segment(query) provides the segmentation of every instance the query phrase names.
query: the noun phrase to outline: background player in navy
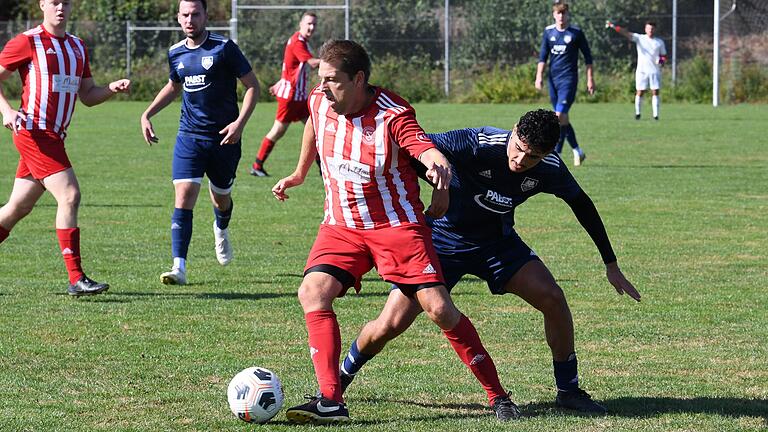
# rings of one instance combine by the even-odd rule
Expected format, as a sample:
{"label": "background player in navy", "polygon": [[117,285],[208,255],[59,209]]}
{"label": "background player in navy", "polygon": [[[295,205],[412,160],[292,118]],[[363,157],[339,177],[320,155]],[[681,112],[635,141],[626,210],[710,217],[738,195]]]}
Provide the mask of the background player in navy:
{"label": "background player in navy", "polygon": [[[451,163],[453,176],[447,193],[435,190],[428,215],[445,214],[437,219],[428,218],[433,231],[432,237],[445,276],[446,286],[450,289],[466,274],[473,274],[485,280],[493,294],[514,293],[543,313],[546,338],[552,352],[555,379],[558,391],[556,399],[557,406],[589,412],[604,413],[605,408],[593,401],[589,395],[579,387],[572,317],[563,292],[547,268],[531,249],[522,241],[514,229],[514,209],[538,192],[554,194],[566,202],[598,248],[606,267],[607,278],[619,294],[625,293],[639,302],[641,296],[620,270],[602,221],[592,201],[576,182],[560,158],[551,152],[559,136],[558,118],[551,110],[537,110],[525,114],[512,131],[488,127],[452,131],[428,136]],[[341,366],[341,381],[345,389],[365,362],[381,351],[387,342],[406,330],[421,311],[415,302],[393,288],[381,315],[364,326]]]}
{"label": "background player in navy", "polygon": [[553,16],[555,20],[555,24],[546,27],[543,34],[535,83],[535,88],[541,90],[544,67],[549,56],[550,64],[548,78],[550,100],[554,110],[559,118],[561,127],[560,136],[555,149],[557,153],[561,153],[564,139],[567,139],[573,150],[575,166],[579,166],[585,158],[585,154],[577,143],[575,132],[569,120],[568,112],[575,99],[578,83],[578,50],[582,52],[586,66],[588,94],[593,94],[595,89],[593,78],[592,56],[587,40],[584,34],[579,28],[569,25],[569,6],[564,3],[558,3],[553,6]]}
{"label": "background player in navy", "polygon": [[[173,265],[171,271],[161,274],[163,284],[186,284],[186,258],[192,232],[193,209],[199,193],[203,175],[208,176],[215,216],[214,229],[216,255],[220,264],[227,265],[232,258],[232,247],[229,240],[228,227],[233,207],[231,192],[241,152],[241,138],[242,132],[256,104],[259,85],[250,65],[234,42],[206,30],[207,5],[205,0],[180,0],[178,21],[187,38],[169,48],[170,79],[140,118],[144,138],[150,146],[158,141],[150,119],[170,103],[183,91],[180,125],[174,150],[172,173],[175,190],[175,207],[171,221]],[[236,89],[238,77],[246,88],[242,108],[238,113]]]}

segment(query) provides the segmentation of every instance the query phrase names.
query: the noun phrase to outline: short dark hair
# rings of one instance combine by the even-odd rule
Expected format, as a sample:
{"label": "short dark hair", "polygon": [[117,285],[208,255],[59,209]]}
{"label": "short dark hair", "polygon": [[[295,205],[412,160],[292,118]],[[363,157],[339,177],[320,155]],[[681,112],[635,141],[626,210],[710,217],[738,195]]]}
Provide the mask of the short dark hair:
{"label": "short dark hair", "polygon": [[651,20],[647,21],[646,21],[645,25],[650,25],[654,27],[657,27],[657,25],[655,21],[649,21]]}
{"label": "short dark hair", "polygon": [[553,12],[559,12],[568,13],[569,11],[569,5],[563,1],[555,1],[553,4]]}
{"label": "short dark hair", "polygon": [[207,0],[180,0],[179,4],[180,3],[184,1],[191,2],[200,2],[205,12],[207,12]]}
{"label": "short dark hair", "polygon": [[560,136],[560,126],[558,118],[554,111],[542,109],[538,109],[524,114],[519,120],[517,124],[517,134],[519,139],[523,142],[527,144],[530,149],[543,153],[550,153],[554,148]]}
{"label": "short dark hair", "polygon": [[332,39],[325,42],[321,48],[319,54],[319,59],[327,63],[338,63],[340,66],[340,70],[348,74],[351,80],[361,70],[364,74],[366,84],[370,76],[371,64],[368,54],[364,48],[356,42],[349,40],[334,40]]}

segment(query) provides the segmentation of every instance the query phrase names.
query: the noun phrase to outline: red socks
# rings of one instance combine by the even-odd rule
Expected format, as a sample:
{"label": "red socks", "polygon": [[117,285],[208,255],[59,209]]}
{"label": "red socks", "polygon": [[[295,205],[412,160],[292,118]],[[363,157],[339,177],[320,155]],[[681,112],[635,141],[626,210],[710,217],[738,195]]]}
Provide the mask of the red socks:
{"label": "red socks", "polygon": [[257,164],[260,165],[256,168],[262,168],[263,163],[265,162],[275,145],[275,142],[265,137],[264,137],[262,141],[261,146],[258,153],[254,166],[255,168]]}
{"label": "red socks", "polygon": [[6,239],[7,239],[10,233],[10,231],[1,226],[0,227],[0,243],[1,243]]}
{"label": "red socks", "polygon": [[75,284],[84,274],[81,266],[80,247],[80,232],[79,228],[68,228],[64,229],[56,229],[57,235],[65,265],[69,276],[70,283]]}
{"label": "red socks", "polygon": [[331,399],[337,402],[343,402],[341,387],[339,380],[339,358],[341,351],[341,342],[339,326],[334,311],[322,310],[306,313],[305,319],[309,337],[310,352],[320,390],[324,397]]}
{"label": "red socks", "polygon": [[443,332],[462,361],[473,373],[486,391],[490,402],[499,396],[506,396],[507,394],[500,382],[495,365],[489,354],[485,349],[475,328],[469,319],[462,314],[459,322],[454,328]]}

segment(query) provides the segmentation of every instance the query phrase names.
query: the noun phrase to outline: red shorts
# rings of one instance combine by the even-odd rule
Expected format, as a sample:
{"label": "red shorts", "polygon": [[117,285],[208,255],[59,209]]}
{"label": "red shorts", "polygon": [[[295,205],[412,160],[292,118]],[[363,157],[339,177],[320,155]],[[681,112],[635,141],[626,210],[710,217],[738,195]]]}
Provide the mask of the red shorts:
{"label": "red shorts", "polygon": [[302,121],[309,117],[309,112],[307,104],[307,101],[296,101],[277,98],[278,106],[275,119],[283,123],[288,123]]}
{"label": "red shorts", "polygon": [[[335,225],[322,224],[319,229],[318,234],[308,258],[305,270],[320,265],[330,265],[348,272],[354,279],[355,290],[359,292],[362,276],[375,267],[382,278],[389,283],[414,285],[432,283],[444,284],[441,267],[432,243],[430,228],[424,225],[408,224],[397,227],[369,230],[358,230]],[[345,286],[340,296],[343,296],[349,287]]]}
{"label": "red shorts", "polygon": [[66,153],[63,139],[58,135],[49,131],[34,130],[30,131],[22,130],[13,136],[14,143],[20,155],[20,159],[17,167],[16,178],[23,178],[31,175],[35,180],[41,180],[53,174],[66,170],[72,166]]}

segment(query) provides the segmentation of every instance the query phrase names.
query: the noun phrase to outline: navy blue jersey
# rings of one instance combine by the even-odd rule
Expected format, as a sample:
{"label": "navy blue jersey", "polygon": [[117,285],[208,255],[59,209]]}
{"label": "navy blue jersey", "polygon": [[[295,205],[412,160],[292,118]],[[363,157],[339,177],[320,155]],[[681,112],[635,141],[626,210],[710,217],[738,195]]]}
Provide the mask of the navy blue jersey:
{"label": "navy blue jersey", "polygon": [[554,24],[545,28],[542,38],[539,58],[539,62],[546,62],[547,58],[550,57],[549,74],[549,80],[556,84],[563,82],[569,82],[576,83],[578,80],[578,55],[579,49],[583,53],[586,65],[592,64],[592,57],[588,42],[583,32],[577,27],[569,26],[563,31],[559,31]]}
{"label": "navy blue jersey", "polygon": [[580,187],[557,154],[553,153],[541,160],[536,166],[522,173],[512,173],[508,166],[507,149],[512,131],[488,127],[457,130],[428,135],[435,145],[446,157],[452,165],[453,177],[450,186],[450,206],[443,218],[428,221],[433,230],[433,242],[439,254],[472,251],[484,245],[498,241],[503,238],[517,236],[514,232],[514,209],[530,197],[542,192],[555,195],[567,201],[572,200],[582,192]]}
{"label": "navy blue jersey", "polygon": [[208,136],[219,136],[218,132],[232,122],[237,119],[239,112],[236,93],[237,79],[251,71],[251,66],[235,43],[220,35],[209,32],[206,42],[195,48],[186,47],[186,39],[174,45],[169,49],[168,57],[170,69],[170,80],[183,86],[182,104],[179,131],[181,133]]}

